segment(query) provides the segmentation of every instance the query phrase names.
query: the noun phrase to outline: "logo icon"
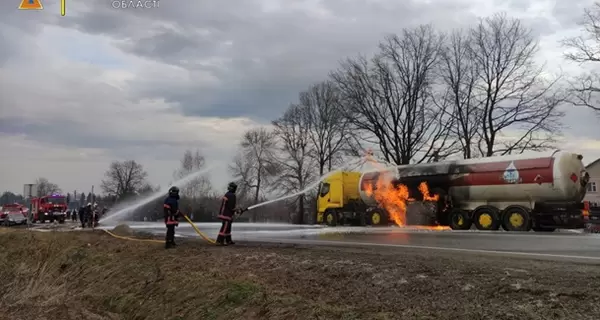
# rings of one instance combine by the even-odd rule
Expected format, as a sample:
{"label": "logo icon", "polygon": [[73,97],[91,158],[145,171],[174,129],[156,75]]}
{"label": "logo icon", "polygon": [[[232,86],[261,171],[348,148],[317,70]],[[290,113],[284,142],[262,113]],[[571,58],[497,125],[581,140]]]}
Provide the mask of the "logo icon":
{"label": "logo icon", "polygon": [[18,8],[18,9],[23,10],[42,10],[43,8],[43,4],[42,6],[41,0],[21,0],[20,4]]}
{"label": "logo icon", "polygon": [[511,162],[504,172],[503,174],[503,178],[505,182],[513,184],[520,183],[521,181],[520,177],[519,172],[515,166],[514,163],[515,162]]}

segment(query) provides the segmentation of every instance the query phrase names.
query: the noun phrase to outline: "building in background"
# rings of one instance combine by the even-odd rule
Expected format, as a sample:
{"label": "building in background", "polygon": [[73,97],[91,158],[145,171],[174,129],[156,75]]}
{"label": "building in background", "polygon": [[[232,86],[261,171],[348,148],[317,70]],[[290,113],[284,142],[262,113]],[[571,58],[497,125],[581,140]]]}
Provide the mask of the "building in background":
{"label": "building in background", "polygon": [[587,187],[587,191],[586,195],[584,199],[585,201],[589,201],[592,206],[596,207],[600,206],[600,158],[591,163],[586,166],[586,170],[590,175],[590,180]]}

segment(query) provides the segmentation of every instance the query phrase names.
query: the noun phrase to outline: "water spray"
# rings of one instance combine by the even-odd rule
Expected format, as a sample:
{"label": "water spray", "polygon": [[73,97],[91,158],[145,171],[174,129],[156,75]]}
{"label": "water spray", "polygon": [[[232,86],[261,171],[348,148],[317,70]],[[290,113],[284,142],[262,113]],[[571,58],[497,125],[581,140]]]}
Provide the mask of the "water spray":
{"label": "water spray", "polygon": [[[325,174],[317,179],[317,181],[313,183],[301,190],[292,194],[280,197],[276,199],[270,200],[253,205],[247,208],[246,210],[250,210],[273,203],[292,198],[303,194],[309,191],[318,186],[321,182],[334,174],[348,169],[349,168],[354,168],[351,170],[355,170],[365,165],[366,163],[374,161],[371,157],[362,157],[352,161],[342,166],[341,168],[333,170]],[[372,170],[375,171],[382,171],[382,169]]]}
{"label": "water spray", "polygon": [[[99,221],[108,221],[115,220],[122,217],[131,212],[165,195],[165,191],[161,187],[161,190],[149,196],[135,202],[103,218]],[[167,189],[173,185],[185,185],[204,174],[211,170],[215,166],[209,166],[207,167],[192,173],[184,177],[179,180],[174,182],[167,186]]]}

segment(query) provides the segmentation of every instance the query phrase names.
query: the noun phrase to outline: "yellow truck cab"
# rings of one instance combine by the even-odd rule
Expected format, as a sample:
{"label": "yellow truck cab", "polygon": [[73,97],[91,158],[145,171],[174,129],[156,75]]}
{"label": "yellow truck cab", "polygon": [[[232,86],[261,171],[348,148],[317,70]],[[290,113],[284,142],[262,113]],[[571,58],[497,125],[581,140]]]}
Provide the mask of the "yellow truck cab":
{"label": "yellow truck cab", "polygon": [[387,224],[387,221],[381,221],[384,219],[376,218],[381,216],[379,215],[370,216],[369,210],[362,200],[359,191],[359,184],[362,174],[359,172],[340,171],[334,173],[325,179],[320,185],[317,201],[317,223],[325,223],[331,226],[348,223],[355,225],[378,224]]}

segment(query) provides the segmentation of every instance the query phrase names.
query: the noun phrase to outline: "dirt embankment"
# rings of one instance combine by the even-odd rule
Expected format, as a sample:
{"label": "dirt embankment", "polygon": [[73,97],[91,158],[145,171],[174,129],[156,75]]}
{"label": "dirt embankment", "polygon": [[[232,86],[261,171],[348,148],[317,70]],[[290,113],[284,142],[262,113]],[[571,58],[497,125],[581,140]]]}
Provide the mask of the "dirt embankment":
{"label": "dirt embankment", "polygon": [[29,232],[25,230],[0,231],[0,319],[75,319],[302,319],[550,319],[600,319],[600,267],[590,265],[499,257],[456,256],[431,252],[419,252],[396,249],[315,248],[267,245],[243,245],[221,248],[194,241],[182,242],[177,249],[166,251],[161,244],[117,240],[101,232]]}

